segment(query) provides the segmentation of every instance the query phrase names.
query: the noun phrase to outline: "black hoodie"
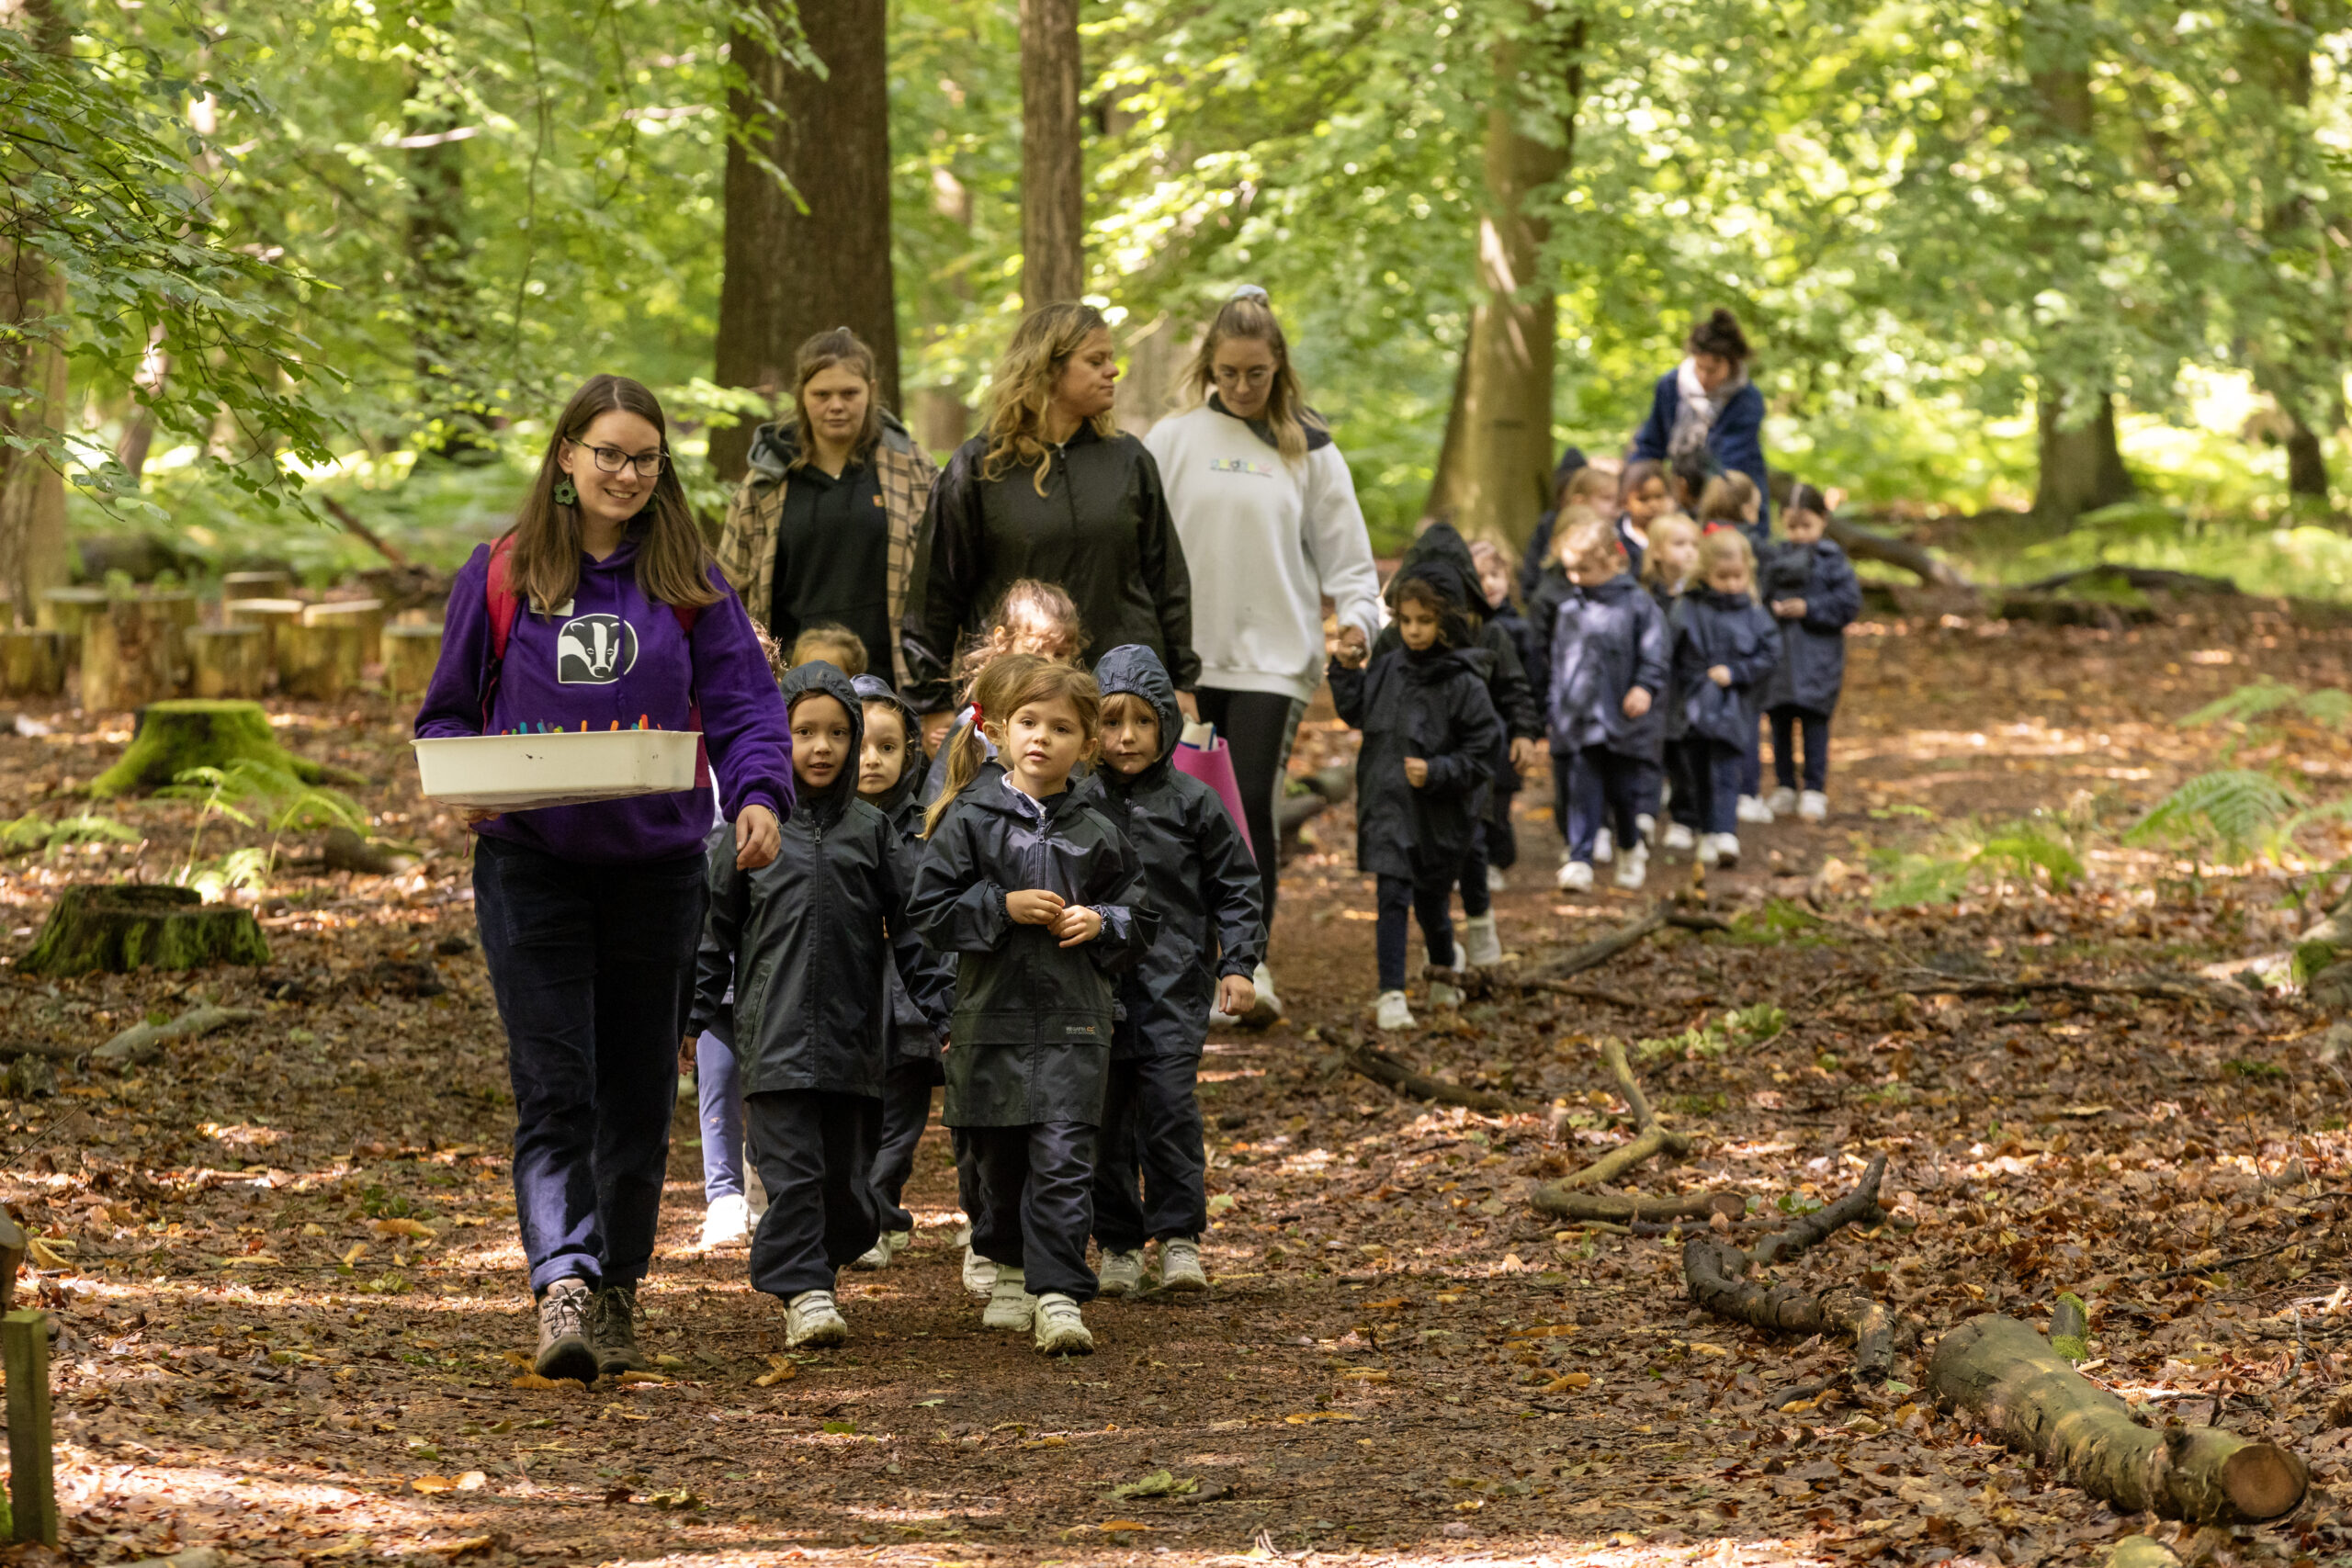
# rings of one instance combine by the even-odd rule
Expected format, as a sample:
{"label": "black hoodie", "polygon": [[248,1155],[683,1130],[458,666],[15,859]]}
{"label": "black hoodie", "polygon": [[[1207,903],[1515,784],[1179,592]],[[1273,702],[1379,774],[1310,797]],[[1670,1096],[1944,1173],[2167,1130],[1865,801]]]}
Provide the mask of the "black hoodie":
{"label": "black hoodie", "polygon": [[[1327,672],[1339,716],[1363,733],[1357,765],[1357,869],[1363,874],[1407,878],[1423,886],[1458,874],[1469,845],[1481,792],[1490,776],[1504,734],[1486,689],[1482,652],[1435,647],[1417,654],[1400,646],[1355,671],[1333,662]],[[1429,762],[1428,782],[1418,789],[1408,783],[1402,764],[1410,757]]]}
{"label": "black hoodie", "polygon": [[[861,674],[851,682],[862,705],[888,703],[900,713],[907,741],[899,783],[878,798],[865,801],[888,820],[909,857],[910,868],[920,864],[923,819],[922,795],[927,767],[920,719],[911,706],[885,679]],[[897,1059],[936,1063],[942,1052],[945,1010],[953,1003],[954,964],[926,949],[923,973],[916,977],[914,988],[930,999],[930,1007],[918,1003],[894,961],[888,980],[892,1024],[892,1054]]]}
{"label": "black hoodie", "polygon": [[[909,977],[933,972],[904,914],[914,861],[882,814],[855,796],[856,758],[863,729],[862,704],[849,679],[831,664],[811,662],[787,672],[781,685],[787,711],[799,697],[821,694],[842,702],[852,733],[842,770],[822,792],[803,788],[775,861],[752,873],[737,870],[732,840],[721,834],[709,857],[710,911],[697,961],[694,1031],[720,1014],[730,978],[735,984],[733,1045],[745,1093],[814,1089],[881,1097],[891,1019],[885,987],[893,960]],[[917,987],[917,1000],[944,1012],[944,988]]]}
{"label": "black hoodie", "polygon": [[[933,952],[959,954],[948,1057],[945,1120],[951,1126],[1011,1126],[1060,1121],[1100,1125],[1115,1014],[1114,974],[1133,964],[1156,939],[1158,923],[1136,852],[1110,818],[1070,788],[1039,802],[1012,788],[1003,766],[989,761],[954,799],[928,840],[910,905],[910,919]],[[1006,911],[1009,892],[1046,889],[1102,914],[1103,927],[1095,941],[1066,949],[1046,926],[1013,923]]]}
{"label": "black hoodie", "polygon": [[1149,902],[1160,919],[1158,937],[1121,982],[1119,995],[1125,1015],[1114,1034],[1114,1057],[1196,1058],[1202,1052],[1217,979],[1253,973],[1264,946],[1260,871],[1216,790],[1176,769],[1171,760],[1183,725],[1173,686],[1158,657],[1147,647],[1129,645],[1110,650],[1094,670],[1103,699],[1132,694],[1149,703],[1159,720],[1162,752],[1151,764],[1130,776],[1103,762],[1076,790],[1120,828],[1141,859]]}

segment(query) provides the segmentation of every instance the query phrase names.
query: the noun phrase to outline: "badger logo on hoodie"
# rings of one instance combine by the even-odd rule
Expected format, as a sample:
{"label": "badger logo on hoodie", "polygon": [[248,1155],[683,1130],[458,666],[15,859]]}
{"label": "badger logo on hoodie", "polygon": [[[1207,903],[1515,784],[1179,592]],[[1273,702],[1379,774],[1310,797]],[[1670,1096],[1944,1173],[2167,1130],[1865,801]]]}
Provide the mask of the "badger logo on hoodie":
{"label": "badger logo on hoodie", "polygon": [[560,683],[602,685],[613,683],[633,668],[639,651],[636,630],[621,615],[592,613],[565,622],[559,633],[557,678]]}

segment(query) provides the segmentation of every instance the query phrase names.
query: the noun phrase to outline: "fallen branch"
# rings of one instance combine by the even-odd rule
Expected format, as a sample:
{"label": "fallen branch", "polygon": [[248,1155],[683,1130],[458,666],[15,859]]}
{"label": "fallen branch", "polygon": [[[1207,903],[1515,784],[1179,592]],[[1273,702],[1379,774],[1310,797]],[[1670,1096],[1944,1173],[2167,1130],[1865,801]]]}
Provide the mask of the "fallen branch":
{"label": "fallen branch", "polygon": [[2188,1265],[2156,1273],[2137,1276],[2117,1282],[2120,1284],[2133,1284],[2168,1280],[2186,1276],[2212,1274],[2235,1267],[2267,1258],[2300,1244],[2308,1238],[2298,1236],[2256,1253],[2223,1258],[2201,1265]]}
{"label": "fallen branch", "polygon": [[331,496],[321,496],[323,506],[344,529],[365,543],[395,567],[406,568],[412,564],[403,554],[367,525],[344,503]]}
{"label": "fallen branch", "polygon": [[1631,1010],[1645,1010],[1650,1005],[1619,991],[1598,986],[1581,986],[1559,980],[1547,980],[1522,981],[1521,988],[1559,995],[1579,999],[1597,1001]]}
{"label": "fallen branch", "polygon": [[2242,591],[2233,579],[2160,569],[2132,567],[2113,563],[2102,563],[2094,566],[2068,570],[2019,585],[2019,592],[2053,592],[2082,581],[2099,579],[2120,582],[2137,590],[2196,593],[2226,596],[2241,594]]}
{"label": "fallen branch", "polygon": [[1669,1197],[1584,1193],[1540,1184],[1529,1191],[1529,1204],[1539,1212],[1560,1219],[1625,1224],[1682,1220],[1708,1221],[1719,1214],[1728,1221],[1737,1221],[1744,1212],[1747,1200],[1734,1193],[1699,1193]]}
{"label": "fallen branch", "polygon": [[1856,1346],[1855,1376],[1870,1383],[1883,1382],[1891,1367],[1895,1324],[1891,1314],[1861,1290],[1843,1284],[1815,1292],[1792,1284],[1771,1285],[1745,1279],[1749,1264],[1760,1266],[1796,1258],[1849,1224],[1860,1223],[1882,1213],[1876,1201],[1887,1162],[1884,1154],[1874,1156],[1856,1188],[1838,1200],[1763,1237],[1746,1253],[1708,1235],[1688,1240],[1682,1256],[1686,1287],[1692,1301],[1708,1312],[1768,1331],[1842,1335]]}
{"label": "fallen branch", "polygon": [[1560,1179],[1538,1193],[1563,1193],[1577,1188],[1609,1184],[1661,1152],[1678,1156],[1688,1153],[1693,1145],[1690,1136],[1662,1127],[1626,1061],[1623,1042],[1611,1037],[1600,1043],[1602,1056],[1624,1094],[1636,1122],[1637,1136],[1583,1168]]}
{"label": "fallen branch", "polygon": [[2116,996],[2191,1001],[2225,1002],[2233,1007],[2252,1009],[2257,999],[2239,987],[2211,983],[2153,978],[2135,981],[2096,981],[2002,978],[1948,975],[1936,971],[1923,971],[1919,976],[1894,986],[1893,990],[1912,995],[2001,996],[2054,993],[2089,997]]}
{"label": "fallen branch", "polygon": [[93,1048],[85,1045],[74,1045],[42,1043],[20,1042],[0,1045],[0,1061],[28,1055],[56,1060],[77,1060],[90,1054]]}
{"label": "fallen branch", "polygon": [[2005,1315],[1986,1314],[1968,1319],[1945,1333],[1928,1366],[1928,1385],[1941,1406],[1965,1413],[1985,1435],[2052,1464],[2067,1480],[2124,1515],[2146,1510],[2202,1525],[2256,1524],[2286,1515],[2301,1505],[2308,1486],[2308,1467],[2291,1451],[2210,1427],[2192,1428],[2174,1423],[2159,1430],[2140,1425],[2125,1401],[2078,1374],[2029,1325]]}
{"label": "fallen branch", "polygon": [[1928,586],[1970,590],[1973,587],[1962,574],[1928,548],[1902,538],[1879,534],[1837,517],[1829,518],[1825,531],[1850,558],[1878,561],[1912,573]]}
{"label": "fallen branch", "polygon": [[135,1065],[159,1058],[167,1043],[205,1035],[230,1025],[256,1019],[260,1014],[252,1010],[206,1006],[197,1007],[162,1024],[143,1023],[124,1030],[90,1053],[92,1062],[109,1065]]}
{"label": "fallen branch", "polygon": [[1792,1259],[1849,1224],[1860,1223],[1879,1213],[1878,1197],[1886,1164],[1885,1154],[1874,1155],[1857,1187],[1831,1203],[1798,1218],[1793,1224],[1766,1235],[1748,1253],[1749,1260],[1759,1266],[1769,1266],[1777,1261]]}
{"label": "fallen branch", "polygon": [[1464,1106],[1487,1114],[1501,1115],[1527,1113],[1533,1109],[1499,1094],[1468,1088],[1420,1073],[1368,1042],[1358,1044],[1346,1056],[1347,1065],[1354,1071],[1404,1096],[1442,1103]]}
{"label": "fallen branch", "polygon": [[1729,931],[1729,923],[1713,916],[1679,909],[1672,899],[1661,899],[1637,919],[1601,937],[1571,949],[1518,982],[1523,986],[1558,979],[1596,967],[1666,927],[1711,931]]}

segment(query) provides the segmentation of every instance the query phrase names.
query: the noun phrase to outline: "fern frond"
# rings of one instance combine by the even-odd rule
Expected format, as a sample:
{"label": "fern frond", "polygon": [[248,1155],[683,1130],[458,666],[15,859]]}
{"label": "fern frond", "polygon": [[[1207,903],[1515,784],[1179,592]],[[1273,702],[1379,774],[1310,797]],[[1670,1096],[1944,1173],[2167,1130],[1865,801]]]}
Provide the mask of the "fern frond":
{"label": "fern frond", "polygon": [[2297,703],[2304,697],[2296,686],[2266,679],[2239,688],[2177,720],[2177,728],[2191,728],[2231,720],[2251,720]]}
{"label": "fern frond", "polygon": [[2123,835],[2126,843],[2176,840],[2216,840],[2234,852],[2279,829],[2300,805],[2298,797],[2270,775],[2245,770],[2224,770],[2195,776],[2175,790]]}

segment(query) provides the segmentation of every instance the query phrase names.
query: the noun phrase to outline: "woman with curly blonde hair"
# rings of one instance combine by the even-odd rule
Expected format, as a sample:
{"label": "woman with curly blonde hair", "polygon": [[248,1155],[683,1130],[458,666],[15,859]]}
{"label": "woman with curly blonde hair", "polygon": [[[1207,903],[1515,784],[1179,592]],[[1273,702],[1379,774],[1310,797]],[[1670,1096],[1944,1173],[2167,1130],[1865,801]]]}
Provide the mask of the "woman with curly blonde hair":
{"label": "woman with curly blonde hair", "polygon": [[1199,667],[1192,647],[1191,581],[1154,460],[1139,440],[1119,432],[1112,412],[1118,367],[1107,322],[1091,306],[1068,302],[1042,307],[1023,319],[993,375],[987,429],[959,448],[932,491],[902,626],[902,643],[917,709],[944,716],[951,705],[950,679],[956,654],[1015,581],[1031,578],[1060,586],[1077,606],[1087,646],[1146,645],[1161,657],[1188,705]]}

